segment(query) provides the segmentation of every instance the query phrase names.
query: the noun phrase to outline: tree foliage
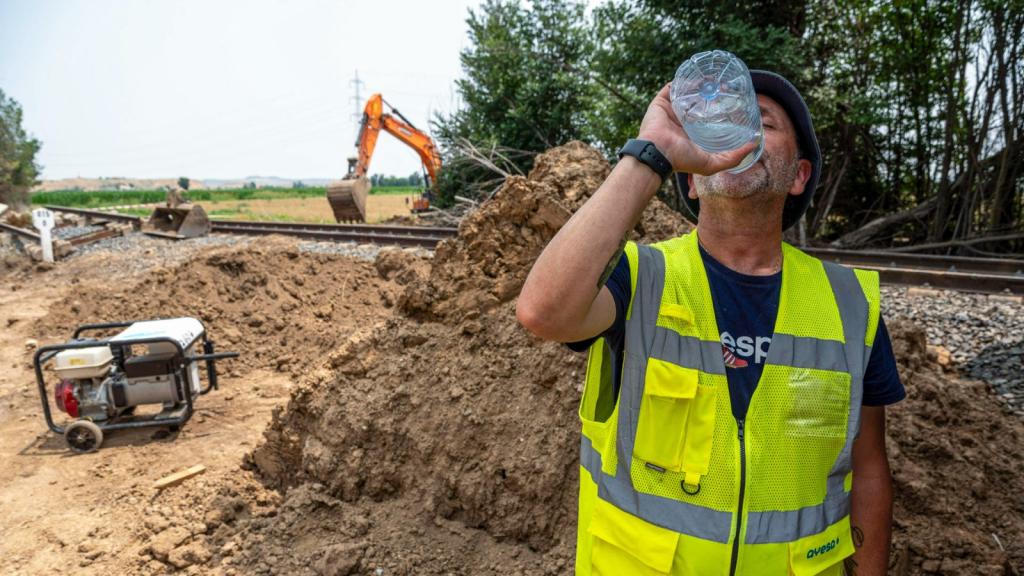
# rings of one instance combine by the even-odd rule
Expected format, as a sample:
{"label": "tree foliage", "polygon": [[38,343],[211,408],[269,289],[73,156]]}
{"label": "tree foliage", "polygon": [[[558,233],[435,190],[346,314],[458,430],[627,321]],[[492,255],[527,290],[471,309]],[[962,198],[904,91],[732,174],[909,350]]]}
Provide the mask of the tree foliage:
{"label": "tree foliage", "polygon": [[672,78],[679,65],[695,52],[725,48],[738,55],[750,68],[774,70],[796,81],[805,73],[808,59],[797,36],[802,33],[804,2],[721,2],[642,0],[633,2],[614,0],[596,8],[592,21],[595,44],[592,73],[604,86],[593,113],[594,139],[610,152],[635,135],[644,112],[653,95]]}
{"label": "tree foliage", "polygon": [[[672,77],[678,65],[695,52],[718,48],[736,52],[751,68],[779,71],[800,88],[812,112],[823,155],[823,171],[816,197],[802,225],[810,237],[847,246],[895,246],[927,242],[966,251],[1024,252],[1024,26],[1024,0],[723,0],[608,0],[588,14],[580,4],[566,0],[539,0],[526,7],[512,1],[490,0],[470,14],[470,46],[461,54],[465,76],[457,85],[464,104],[459,111],[434,123],[448,160],[458,155],[460,141],[484,148],[502,146],[532,154],[578,137],[602,149],[609,157],[626,139],[634,136],[650,98]],[[442,179],[455,190],[472,185],[480,167],[448,171]],[[1000,239],[968,246],[962,241],[985,237]],[[524,153],[519,167],[528,168],[530,156]]]}
{"label": "tree foliage", "polygon": [[374,174],[369,177],[372,186],[381,187],[423,186],[424,181],[423,175],[419,172],[412,172],[409,176],[403,177],[391,175]]}
{"label": "tree foliage", "polygon": [[28,191],[36,182],[41,167],[35,162],[35,157],[40,148],[39,141],[29,136],[22,127],[22,110],[19,104],[0,90],[0,203],[21,207],[27,205]]}
{"label": "tree foliage", "polygon": [[[464,189],[491,177],[486,169],[475,163],[462,161],[462,140],[481,147],[500,146],[514,150],[539,151],[576,139],[588,139],[586,123],[595,90],[585,71],[592,49],[584,4],[567,0],[535,0],[528,6],[514,0],[487,0],[478,9],[470,10],[468,21],[470,44],[460,56],[464,75],[456,84],[463,106],[449,116],[434,119],[434,133],[449,164],[439,179],[441,203],[450,202],[454,194],[465,194]],[[521,171],[529,168],[533,156],[521,154],[512,161]]]}

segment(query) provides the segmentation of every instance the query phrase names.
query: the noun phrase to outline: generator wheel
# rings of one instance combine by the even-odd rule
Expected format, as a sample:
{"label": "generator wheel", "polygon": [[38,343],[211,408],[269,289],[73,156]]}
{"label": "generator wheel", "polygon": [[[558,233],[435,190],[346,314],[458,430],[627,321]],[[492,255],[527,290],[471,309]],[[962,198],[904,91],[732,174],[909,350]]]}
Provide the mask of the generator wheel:
{"label": "generator wheel", "polygon": [[93,422],[86,420],[77,420],[68,425],[64,432],[64,436],[67,444],[71,450],[77,453],[87,453],[97,450],[103,442],[103,434],[101,429]]}

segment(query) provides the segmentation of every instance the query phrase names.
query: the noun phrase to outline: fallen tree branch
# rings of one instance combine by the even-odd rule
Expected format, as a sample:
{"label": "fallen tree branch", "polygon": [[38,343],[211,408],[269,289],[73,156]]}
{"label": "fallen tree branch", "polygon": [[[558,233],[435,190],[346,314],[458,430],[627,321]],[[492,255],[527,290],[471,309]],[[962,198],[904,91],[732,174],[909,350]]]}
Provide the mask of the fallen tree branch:
{"label": "fallen tree branch", "polygon": [[846,248],[863,246],[884,232],[888,228],[915,220],[921,220],[934,210],[938,200],[934,197],[910,209],[890,215],[877,218],[857,229],[844,235],[830,244],[834,247]]}

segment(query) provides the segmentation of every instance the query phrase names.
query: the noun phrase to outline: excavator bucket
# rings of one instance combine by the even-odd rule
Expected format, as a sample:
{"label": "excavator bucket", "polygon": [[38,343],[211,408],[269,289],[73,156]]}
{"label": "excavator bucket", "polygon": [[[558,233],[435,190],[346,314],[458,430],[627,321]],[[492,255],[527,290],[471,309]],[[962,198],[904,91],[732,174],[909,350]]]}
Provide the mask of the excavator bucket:
{"label": "excavator bucket", "polygon": [[141,231],[149,235],[166,237],[176,239],[194,238],[208,234],[211,230],[211,223],[205,211],[201,206],[184,203],[173,207],[162,206],[155,208],[148,220],[141,227]]}
{"label": "excavator bucket", "polygon": [[366,211],[366,199],[371,186],[367,178],[363,177],[337,181],[328,185],[327,192],[327,198],[337,222],[364,222]]}

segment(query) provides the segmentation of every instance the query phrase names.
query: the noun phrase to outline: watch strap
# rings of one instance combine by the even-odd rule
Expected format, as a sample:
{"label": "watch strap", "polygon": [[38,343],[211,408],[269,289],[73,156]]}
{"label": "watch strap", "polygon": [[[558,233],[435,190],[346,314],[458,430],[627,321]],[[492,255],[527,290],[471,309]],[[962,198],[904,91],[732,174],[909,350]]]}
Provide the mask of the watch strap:
{"label": "watch strap", "polygon": [[673,171],[671,162],[661,153],[653,142],[647,140],[635,139],[629,139],[623,147],[618,152],[619,159],[627,155],[635,158],[642,163],[646,165],[659,175],[663,182]]}

